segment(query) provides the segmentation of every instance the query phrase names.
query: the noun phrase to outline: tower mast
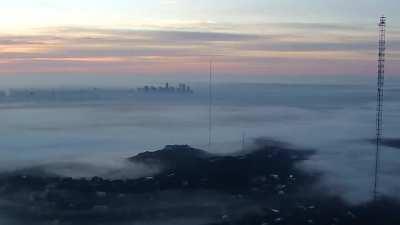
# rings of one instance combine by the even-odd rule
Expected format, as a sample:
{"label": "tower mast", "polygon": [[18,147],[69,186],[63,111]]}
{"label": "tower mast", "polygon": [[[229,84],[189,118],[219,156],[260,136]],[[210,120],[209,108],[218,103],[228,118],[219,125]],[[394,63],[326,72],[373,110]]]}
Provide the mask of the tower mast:
{"label": "tower mast", "polygon": [[244,131],[242,134],[242,144],[241,142],[242,146],[242,151],[246,150],[245,149],[246,143],[246,134]]}
{"label": "tower mast", "polygon": [[378,70],[377,93],[377,103],[376,126],[376,146],[375,165],[375,169],[374,192],[374,200],[376,201],[378,197],[379,180],[380,158],[381,146],[382,142],[383,126],[383,109],[384,87],[385,61],[386,39],[386,17],[382,16],[379,23],[379,42],[378,65]]}
{"label": "tower mast", "polygon": [[209,131],[208,144],[208,148],[209,152],[211,150],[212,140],[212,99],[213,101],[212,94],[212,88],[213,70],[213,62],[214,61],[210,60],[209,75],[209,113],[208,111],[209,115]]}

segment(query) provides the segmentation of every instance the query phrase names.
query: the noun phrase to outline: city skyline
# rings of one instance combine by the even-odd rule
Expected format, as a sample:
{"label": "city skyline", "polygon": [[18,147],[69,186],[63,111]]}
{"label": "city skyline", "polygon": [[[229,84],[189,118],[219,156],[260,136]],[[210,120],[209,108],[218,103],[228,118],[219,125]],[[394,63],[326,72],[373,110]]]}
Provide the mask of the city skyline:
{"label": "city skyline", "polygon": [[305,0],[300,2],[291,0],[277,1],[273,0],[269,1],[253,0],[249,1],[206,1],[196,2],[185,0],[168,1],[164,0],[147,2],[118,0],[114,1],[46,1],[21,0],[3,3],[0,39],[0,75],[41,74],[98,74],[109,75],[118,74],[141,75],[195,75],[207,73],[208,60],[212,59],[216,61],[216,68],[220,74],[229,75],[372,75],[376,75],[377,39],[377,24],[379,16],[384,13],[388,18],[388,57],[387,74],[398,75],[400,71],[399,61],[400,57],[400,18],[396,12],[396,1],[354,1],[350,3],[340,0],[318,1]]}

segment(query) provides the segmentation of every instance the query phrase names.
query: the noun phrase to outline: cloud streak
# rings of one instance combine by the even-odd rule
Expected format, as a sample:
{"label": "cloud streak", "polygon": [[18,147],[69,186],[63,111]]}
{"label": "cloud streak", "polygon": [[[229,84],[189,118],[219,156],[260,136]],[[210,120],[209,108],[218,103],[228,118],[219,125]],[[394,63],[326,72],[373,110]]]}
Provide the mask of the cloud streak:
{"label": "cloud streak", "polygon": [[[301,23],[271,24],[267,26],[261,26],[257,24],[246,26],[227,24],[223,27],[220,23],[218,29],[148,29],[113,29],[89,27],[54,27],[40,30],[38,33],[29,35],[0,35],[0,63],[6,66],[0,69],[0,74],[39,72],[57,72],[62,73],[68,70],[78,72],[84,72],[97,73],[105,70],[96,70],[94,63],[101,68],[103,63],[110,63],[117,73],[149,73],[160,74],[164,72],[171,73],[203,72],[199,66],[187,66],[203,64],[211,57],[217,58],[222,73],[291,74],[294,70],[306,74],[314,73],[314,65],[319,64],[320,73],[355,73],[359,67],[375,60],[376,38],[364,27],[359,27],[336,24],[329,24]],[[389,42],[391,61],[396,62],[400,61],[400,40],[394,39]],[[286,68],[269,64],[279,59],[288,64]],[[255,27],[268,27],[265,32],[256,32]],[[374,73],[376,69],[372,66],[362,73]],[[353,66],[346,66],[348,59],[355,62]],[[393,65],[393,73],[400,71],[399,67]],[[354,36],[348,36],[349,30],[354,30]],[[63,62],[68,69],[62,68]],[[24,72],[21,68],[28,68]],[[299,60],[304,64],[300,66]]]}

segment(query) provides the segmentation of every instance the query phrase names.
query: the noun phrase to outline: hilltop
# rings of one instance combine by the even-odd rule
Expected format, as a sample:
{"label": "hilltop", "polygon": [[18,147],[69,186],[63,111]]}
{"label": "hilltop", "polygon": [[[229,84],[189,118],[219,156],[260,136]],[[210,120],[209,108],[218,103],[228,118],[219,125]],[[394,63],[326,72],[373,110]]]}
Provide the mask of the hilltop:
{"label": "hilltop", "polygon": [[76,225],[91,224],[124,224],[128,222],[158,224],[179,224],[210,225],[252,224],[256,225],[277,224],[320,225],[399,224],[400,220],[396,214],[400,206],[396,201],[384,199],[376,204],[349,205],[338,196],[329,195],[318,189],[317,185],[322,174],[318,172],[306,172],[299,168],[299,164],[314,154],[313,150],[301,149],[277,141],[257,140],[255,148],[229,155],[217,155],[185,145],[170,145],[160,150],[144,152],[126,159],[131,163],[138,163],[161,168],[158,174],[136,179],[112,180],[99,177],[76,179],[64,177],[29,175],[16,173],[4,175],[0,178],[0,208],[5,215],[20,219],[22,224],[72,224]]}

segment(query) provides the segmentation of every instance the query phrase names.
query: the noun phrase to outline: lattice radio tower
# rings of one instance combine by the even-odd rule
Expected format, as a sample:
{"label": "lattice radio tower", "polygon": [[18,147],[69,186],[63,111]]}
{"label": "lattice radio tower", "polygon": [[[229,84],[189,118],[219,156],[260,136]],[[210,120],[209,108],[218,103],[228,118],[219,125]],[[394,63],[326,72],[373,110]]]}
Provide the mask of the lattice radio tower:
{"label": "lattice radio tower", "polygon": [[379,174],[380,164],[380,156],[382,140],[383,126],[383,108],[384,86],[385,62],[386,38],[386,17],[382,16],[379,23],[379,43],[378,66],[378,70],[377,93],[377,104],[376,127],[376,153],[375,170],[374,193],[374,200],[376,201],[378,197]]}

